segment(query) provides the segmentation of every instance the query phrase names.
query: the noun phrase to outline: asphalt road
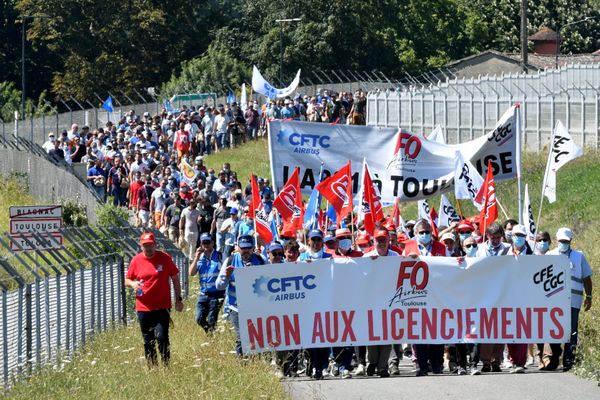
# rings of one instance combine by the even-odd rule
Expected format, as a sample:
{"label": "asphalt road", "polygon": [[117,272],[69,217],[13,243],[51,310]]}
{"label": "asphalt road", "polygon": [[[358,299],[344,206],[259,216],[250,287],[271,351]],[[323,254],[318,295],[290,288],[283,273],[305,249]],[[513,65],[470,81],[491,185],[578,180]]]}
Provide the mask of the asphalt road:
{"label": "asphalt road", "polygon": [[388,378],[368,377],[355,377],[343,380],[338,377],[328,377],[320,381],[314,381],[305,377],[285,380],[281,382],[294,400],[333,399],[351,400],[356,399],[390,399],[467,400],[471,399],[486,400],[527,400],[532,399],[555,400],[567,400],[576,399],[587,400],[600,399],[600,388],[596,383],[579,378],[570,373],[540,371],[535,367],[529,366],[525,374],[495,373],[488,373],[478,376],[436,375],[416,378],[411,372],[412,366],[405,361],[400,365],[401,375]]}

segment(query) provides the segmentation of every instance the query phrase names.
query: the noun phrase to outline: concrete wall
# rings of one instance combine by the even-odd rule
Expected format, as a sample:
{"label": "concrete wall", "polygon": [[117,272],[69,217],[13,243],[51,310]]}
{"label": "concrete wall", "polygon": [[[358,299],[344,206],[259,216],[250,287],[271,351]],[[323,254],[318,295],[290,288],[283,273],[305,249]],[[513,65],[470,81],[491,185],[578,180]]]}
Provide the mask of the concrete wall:
{"label": "concrete wall", "polygon": [[[96,197],[80,179],[70,171],[53,163],[44,157],[33,154],[25,149],[19,150],[0,146],[0,173],[5,175],[13,172],[26,173],[31,195],[40,201],[51,204],[58,203],[61,199],[74,201],[86,206],[88,220],[90,224],[96,223],[96,208],[99,204]],[[12,205],[2,205],[6,207]]]}

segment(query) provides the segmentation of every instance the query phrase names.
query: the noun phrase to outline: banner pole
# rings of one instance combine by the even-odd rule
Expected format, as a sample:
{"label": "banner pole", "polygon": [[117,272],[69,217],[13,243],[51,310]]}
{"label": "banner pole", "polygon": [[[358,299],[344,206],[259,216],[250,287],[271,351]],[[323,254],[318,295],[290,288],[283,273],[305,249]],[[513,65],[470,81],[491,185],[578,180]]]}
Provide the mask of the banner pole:
{"label": "banner pole", "polygon": [[500,208],[504,215],[506,219],[509,219],[509,217],[506,211],[499,201],[498,202],[498,198],[496,195],[496,202]]}
{"label": "banner pole", "polygon": [[549,169],[554,141],[555,139],[556,125],[552,132],[551,139],[549,147],[548,156],[544,176],[541,194],[540,200],[540,204],[537,218],[535,228],[534,241],[538,230],[543,206],[544,194],[547,183]]}
{"label": "banner pole", "polygon": [[464,215],[461,204],[460,199],[457,199],[455,198],[457,205],[457,206],[461,220],[464,220]]}
{"label": "banner pole", "polygon": [[[517,127],[516,131],[517,137],[516,149],[517,163],[517,172],[518,194],[518,210],[519,216],[518,218],[519,224],[523,224],[522,217],[522,193],[521,170],[521,115],[520,104],[517,103],[516,106],[517,110],[517,114],[516,123]],[[504,214],[506,214],[503,209]]]}

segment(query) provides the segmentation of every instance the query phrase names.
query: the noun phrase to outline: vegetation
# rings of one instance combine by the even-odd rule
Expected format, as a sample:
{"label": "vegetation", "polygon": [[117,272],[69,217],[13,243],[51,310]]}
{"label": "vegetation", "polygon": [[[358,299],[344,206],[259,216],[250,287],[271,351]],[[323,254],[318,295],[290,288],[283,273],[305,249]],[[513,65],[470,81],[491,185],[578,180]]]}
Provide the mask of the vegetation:
{"label": "vegetation", "polygon": [[[322,3],[309,0],[278,2],[263,0],[213,0],[189,4],[173,0],[157,2],[108,0],[100,2],[88,0],[0,0],[0,69],[4,83],[0,85],[0,104],[11,109],[18,105],[20,79],[20,42],[23,25],[19,15],[39,16],[46,15],[50,18],[27,18],[26,57],[27,97],[37,99],[44,90],[64,99],[96,99],[94,91],[104,97],[108,91],[119,94],[120,89],[138,99],[133,89],[162,86],[164,95],[190,90],[223,92],[230,87],[236,89],[243,80],[250,81],[251,65],[257,65],[267,78],[277,83],[280,45],[283,40],[283,70],[285,78],[293,75],[299,67],[305,72],[321,70],[380,70],[389,76],[400,77],[406,72],[417,74],[485,49],[515,52],[519,50],[519,2],[511,0],[388,0],[373,2],[334,0]],[[556,27],[590,16],[597,18],[561,31],[565,39],[562,45],[562,53],[592,52],[600,47],[600,22],[597,0],[529,0],[529,35],[545,26]],[[300,23],[277,23],[277,18],[303,18]],[[4,101],[3,87],[7,88],[10,101]],[[36,101],[38,110],[44,102]]]}

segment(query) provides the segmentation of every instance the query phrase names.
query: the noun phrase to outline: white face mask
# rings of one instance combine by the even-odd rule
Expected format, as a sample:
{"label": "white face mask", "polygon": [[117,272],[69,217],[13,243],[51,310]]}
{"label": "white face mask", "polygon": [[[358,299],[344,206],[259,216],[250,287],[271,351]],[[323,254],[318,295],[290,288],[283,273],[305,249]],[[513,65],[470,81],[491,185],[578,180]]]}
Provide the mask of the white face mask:
{"label": "white face mask", "polygon": [[352,240],[350,239],[340,239],[338,243],[338,247],[343,251],[347,251],[351,248],[352,244]]}
{"label": "white face mask", "polygon": [[323,252],[322,248],[321,250],[317,252],[313,252],[312,250],[308,250],[307,253],[310,257],[310,258],[315,259],[322,258]]}

